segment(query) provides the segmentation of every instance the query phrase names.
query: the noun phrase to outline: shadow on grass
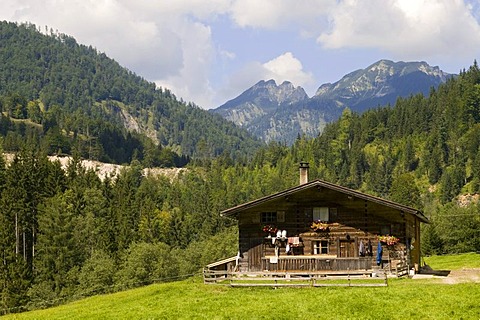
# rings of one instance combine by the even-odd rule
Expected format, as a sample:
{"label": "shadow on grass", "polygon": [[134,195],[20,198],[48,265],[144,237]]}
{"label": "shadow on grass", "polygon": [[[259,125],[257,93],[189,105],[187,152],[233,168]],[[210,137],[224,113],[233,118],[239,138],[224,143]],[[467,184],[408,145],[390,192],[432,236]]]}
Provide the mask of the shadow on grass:
{"label": "shadow on grass", "polygon": [[430,267],[431,266],[425,265],[424,266],[420,268],[419,272],[420,274],[431,275],[446,277],[450,274],[451,270],[435,270]]}

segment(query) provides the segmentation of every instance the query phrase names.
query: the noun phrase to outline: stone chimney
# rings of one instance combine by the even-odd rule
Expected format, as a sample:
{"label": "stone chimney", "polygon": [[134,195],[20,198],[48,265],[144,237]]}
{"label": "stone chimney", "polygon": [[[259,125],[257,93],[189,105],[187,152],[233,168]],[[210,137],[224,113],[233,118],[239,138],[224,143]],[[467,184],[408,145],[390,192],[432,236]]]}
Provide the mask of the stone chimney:
{"label": "stone chimney", "polygon": [[308,183],[308,175],[309,163],[307,162],[300,162],[299,168],[300,170],[300,185],[307,183]]}

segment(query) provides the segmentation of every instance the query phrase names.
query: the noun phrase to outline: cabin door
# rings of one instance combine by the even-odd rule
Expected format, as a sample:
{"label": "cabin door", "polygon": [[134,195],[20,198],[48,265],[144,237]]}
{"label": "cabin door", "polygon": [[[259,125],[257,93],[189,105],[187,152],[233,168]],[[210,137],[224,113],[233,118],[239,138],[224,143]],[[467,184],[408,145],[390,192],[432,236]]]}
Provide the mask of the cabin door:
{"label": "cabin door", "polygon": [[340,240],[339,244],[340,248],[339,249],[340,257],[344,257],[342,258],[349,257],[355,257],[355,241],[353,240]]}
{"label": "cabin door", "polygon": [[261,271],[262,266],[263,246],[263,238],[254,238],[250,239],[250,248],[248,252],[248,267],[249,271]]}

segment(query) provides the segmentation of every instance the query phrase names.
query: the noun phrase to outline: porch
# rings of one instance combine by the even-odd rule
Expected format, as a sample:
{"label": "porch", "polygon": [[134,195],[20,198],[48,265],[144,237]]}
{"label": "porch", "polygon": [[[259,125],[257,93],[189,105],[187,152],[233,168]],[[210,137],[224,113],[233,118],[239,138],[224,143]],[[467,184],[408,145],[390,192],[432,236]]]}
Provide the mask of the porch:
{"label": "porch", "polygon": [[388,286],[388,279],[386,271],[378,274],[372,270],[319,271],[307,272],[253,272],[249,273],[239,272],[232,272],[221,270],[212,270],[204,269],[203,275],[205,284],[214,284],[227,285],[233,287],[324,287],[332,286],[353,287],[373,287]]}
{"label": "porch", "polygon": [[280,271],[299,272],[305,271],[312,272],[326,272],[337,271],[344,272],[347,270],[371,270],[375,263],[373,257],[360,257],[344,258],[333,256],[326,256],[304,255],[290,256],[266,256],[261,258],[261,270],[264,271],[276,272]]}
{"label": "porch", "polygon": [[326,286],[388,286],[387,277],[400,277],[408,275],[409,266],[402,260],[391,260],[388,252],[378,267],[374,257],[341,257],[324,255],[270,256],[261,257],[261,270],[248,269],[248,265],[242,264],[248,261],[237,256],[233,257],[207,265],[203,273],[204,283],[209,284],[213,283],[230,285],[236,287],[247,286],[300,287],[311,286],[315,287]]}

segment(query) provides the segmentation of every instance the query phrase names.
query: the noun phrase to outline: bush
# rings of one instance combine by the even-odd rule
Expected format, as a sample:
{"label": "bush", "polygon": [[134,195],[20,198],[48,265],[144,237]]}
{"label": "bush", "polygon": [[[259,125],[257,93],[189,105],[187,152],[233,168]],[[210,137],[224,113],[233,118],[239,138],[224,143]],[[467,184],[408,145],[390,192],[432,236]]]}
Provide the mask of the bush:
{"label": "bush", "polygon": [[133,287],[150,284],[154,282],[174,280],[178,273],[178,265],[176,257],[172,252],[170,247],[164,243],[146,243],[142,242],[132,244],[126,252],[120,270],[116,276],[116,285],[123,287]]}
{"label": "bush", "polygon": [[455,203],[449,203],[442,208],[436,217],[433,224],[436,232],[443,243],[443,248],[446,253],[459,253],[472,252],[480,250],[480,215],[478,205],[471,205],[467,207],[460,207]]}
{"label": "bush", "polygon": [[238,251],[238,232],[237,227],[231,227],[203,241],[197,242],[192,242],[186,249],[181,252],[181,258],[179,262],[180,274],[187,275],[198,272],[208,264],[214,262],[231,257],[236,255]]}
{"label": "bush", "polygon": [[115,265],[115,261],[105,252],[101,250],[94,250],[89,259],[86,260],[80,272],[78,279],[79,282],[78,293],[84,295],[100,294],[112,291],[112,287],[114,283],[114,276],[116,268]]}

